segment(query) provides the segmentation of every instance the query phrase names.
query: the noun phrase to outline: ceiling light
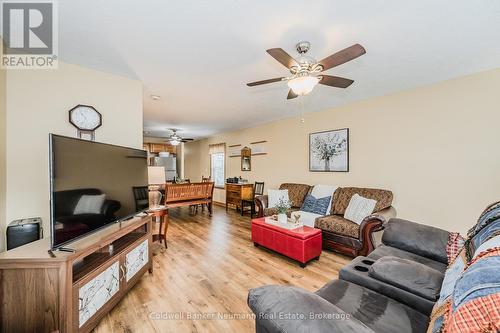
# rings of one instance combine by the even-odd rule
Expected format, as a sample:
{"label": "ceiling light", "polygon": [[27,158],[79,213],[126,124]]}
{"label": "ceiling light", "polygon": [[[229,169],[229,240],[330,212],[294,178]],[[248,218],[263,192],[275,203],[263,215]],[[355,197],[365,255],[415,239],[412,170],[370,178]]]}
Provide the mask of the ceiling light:
{"label": "ceiling light", "polygon": [[154,94],[150,95],[151,99],[155,100],[159,100],[161,97],[159,95],[155,95]]}
{"label": "ceiling light", "polygon": [[175,146],[179,145],[180,141],[181,140],[175,139],[174,139],[170,141],[170,144],[174,146]]}
{"label": "ceiling light", "polygon": [[318,83],[320,78],[311,76],[307,75],[309,76],[299,76],[288,81],[288,85],[290,89],[292,89],[295,94],[302,96],[307,94],[311,92]]}

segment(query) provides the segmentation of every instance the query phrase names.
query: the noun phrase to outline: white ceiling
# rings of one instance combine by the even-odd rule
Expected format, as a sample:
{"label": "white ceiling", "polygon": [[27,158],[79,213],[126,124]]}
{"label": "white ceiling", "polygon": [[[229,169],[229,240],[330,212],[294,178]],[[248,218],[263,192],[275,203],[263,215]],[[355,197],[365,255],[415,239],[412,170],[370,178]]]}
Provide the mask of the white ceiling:
{"label": "white ceiling", "polygon": [[[469,0],[416,0],[412,1],[390,0],[312,1],[282,0],[268,1],[212,0],[141,1],[135,0],[72,0],[59,2],[60,57],[64,61],[138,79],[144,83],[144,126],[154,134],[165,134],[164,129],[171,127],[180,128],[183,136],[204,137],[218,132],[247,127],[277,119],[330,108],[353,101],[381,95],[488,69],[500,67],[500,0],[473,1]],[[288,75],[287,70],[264,51],[269,48],[281,47],[295,57],[294,45],[302,39],[312,43],[310,54],[318,60],[357,42],[366,48],[368,54],[327,72],[352,79],[356,82],[346,90],[318,85],[310,95],[290,101],[285,100],[288,90],[284,82],[251,88],[246,86],[246,82]],[[150,94],[161,95],[160,101],[152,101]]]}

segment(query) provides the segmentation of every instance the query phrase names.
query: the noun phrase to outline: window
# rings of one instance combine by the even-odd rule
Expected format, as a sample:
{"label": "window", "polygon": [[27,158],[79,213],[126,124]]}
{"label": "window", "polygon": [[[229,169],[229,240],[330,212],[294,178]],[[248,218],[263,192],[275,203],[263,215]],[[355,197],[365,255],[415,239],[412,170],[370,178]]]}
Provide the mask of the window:
{"label": "window", "polygon": [[225,143],[219,143],[215,144],[210,144],[209,147],[210,160],[211,174],[211,179],[215,182],[215,187],[222,188],[224,187],[225,181]]}
{"label": "window", "polygon": [[219,153],[214,153],[210,154],[211,162],[211,177],[214,182],[216,187],[224,187],[225,179],[224,180],[225,175],[224,164],[224,155],[226,155],[222,152],[217,152]]}

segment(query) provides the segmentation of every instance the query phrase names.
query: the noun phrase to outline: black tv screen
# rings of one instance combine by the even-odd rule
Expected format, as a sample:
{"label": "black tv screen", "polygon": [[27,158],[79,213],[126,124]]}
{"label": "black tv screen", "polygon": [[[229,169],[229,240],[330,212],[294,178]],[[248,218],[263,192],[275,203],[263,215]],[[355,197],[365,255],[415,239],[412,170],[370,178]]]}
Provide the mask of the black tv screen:
{"label": "black tv screen", "polygon": [[148,201],[134,193],[147,193],[147,151],[130,148],[78,139],[50,134],[50,141],[51,232],[52,248],[57,248],[74,240],[112,223],[131,217],[148,207]]}

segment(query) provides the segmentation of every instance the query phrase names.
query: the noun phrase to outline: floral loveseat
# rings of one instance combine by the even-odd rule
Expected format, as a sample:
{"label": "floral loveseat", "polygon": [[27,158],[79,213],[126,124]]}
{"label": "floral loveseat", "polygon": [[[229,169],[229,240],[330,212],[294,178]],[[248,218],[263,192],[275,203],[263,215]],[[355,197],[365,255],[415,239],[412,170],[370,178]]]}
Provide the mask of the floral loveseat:
{"label": "floral loveseat", "polygon": [[[373,236],[374,232],[382,230],[384,222],[390,218],[395,216],[395,210],[392,206],[393,195],[391,191],[381,189],[377,189],[350,187],[340,187],[334,192],[330,211],[328,215],[316,218],[314,226],[322,230],[323,238],[323,248],[339,252],[353,256],[366,255],[372,251],[375,246]],[[377,201],[373,214],[367,217],[359,224],[348,220],[343,217],[349,203],[354,194]],[[299,210],[307,194],[311,192],[313,186],[305,184],[284,183],[279,186],[281,190],[287,189],[292,206],[289,213]],[[258,217],[270,216],[277,213],[275,209],[268,207],[268,198],[266,194],[255,198],[255,203],[258,210]]]}

